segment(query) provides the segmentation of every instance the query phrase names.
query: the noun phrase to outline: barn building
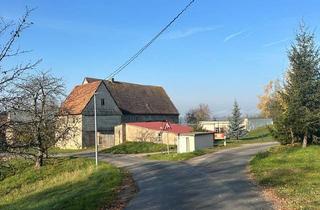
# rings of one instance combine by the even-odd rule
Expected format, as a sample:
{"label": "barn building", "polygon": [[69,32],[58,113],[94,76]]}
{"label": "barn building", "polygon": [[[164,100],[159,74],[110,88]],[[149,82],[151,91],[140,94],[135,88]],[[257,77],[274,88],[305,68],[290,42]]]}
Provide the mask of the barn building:
{"label": "barn building", "polygon": [[168,121],[174,123],[178,123],[179,119],[179,113],[171,100],[163,88],[159,86],[155,86],[135,84],[110,80],[104,80],[92,78],[85,78],[82,84],[75,87],[62,105],[62,109],[68,112],[68,116],[73,118],[77,125],[77,129],[66,142],[62,143],[57,146],[68,148],[82,148],[94,145],[94,95],[96,96],[97,118],[97,127],[99,142],[104,146],[112,146],[114,143],[114,127],[124,123],[135,122]]}

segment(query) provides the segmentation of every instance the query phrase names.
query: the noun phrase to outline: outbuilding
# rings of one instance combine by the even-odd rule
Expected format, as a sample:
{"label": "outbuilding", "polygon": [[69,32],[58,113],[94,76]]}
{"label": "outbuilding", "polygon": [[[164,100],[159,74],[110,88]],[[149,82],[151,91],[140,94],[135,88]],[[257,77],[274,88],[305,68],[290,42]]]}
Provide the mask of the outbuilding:
{"label": "outbuilding", "polygon": [[181,134],[178,136],[177,147],[177,152],[180,153],[193,152],[193,151],[211,147],[214,145],[214,133],[210,132],[194,132],[192,133],[187,133]]}
{"label": "outbuilding", "polygon": [[115,146],[116,145],[126,142],[138,141],[145,142],[164,143],[162,144],[176,145],[177,143],[179,133],[186,133],[192,131],[192,127],[186,125],[182,125],[173,123],[169,123],[169,128],[165,130],[167,122],[134,122],[130,123],[124,123],[114,127]]}

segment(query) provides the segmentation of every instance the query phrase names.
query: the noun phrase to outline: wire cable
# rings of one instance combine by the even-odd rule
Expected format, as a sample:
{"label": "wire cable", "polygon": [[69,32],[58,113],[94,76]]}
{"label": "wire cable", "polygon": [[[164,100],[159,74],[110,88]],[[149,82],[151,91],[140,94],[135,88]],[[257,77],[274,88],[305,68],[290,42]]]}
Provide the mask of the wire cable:
{"label": "wire cable", "polygon": [[191,0],[184,8],[184,9],[179,12],[181,13],[179,13],[158,33],[145,45],[139,50],[131,57],[114,71],[107,77],[107,81],[108,80],[112,78],[118,74],[124,69],[140,55],[156,40],[179,18],[195,1],[196,0]]}

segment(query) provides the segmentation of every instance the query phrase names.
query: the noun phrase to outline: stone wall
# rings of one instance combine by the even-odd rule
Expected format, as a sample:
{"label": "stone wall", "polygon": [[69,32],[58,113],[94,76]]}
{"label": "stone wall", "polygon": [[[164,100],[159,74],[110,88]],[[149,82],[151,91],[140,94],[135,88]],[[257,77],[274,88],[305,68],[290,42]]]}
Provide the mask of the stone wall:
{"label": "stone wall", "polygon": [[79,149],[83,148],[82,137],[82,115],[70,115],[68,116],[64,116],[60,117],[61,123],[60,130],[61,131],[55,134],[60,136],[62,131],[63,133],[68,126],[70,130],[65,137],[58,142],[56,144],[57,147],[68,149]]}

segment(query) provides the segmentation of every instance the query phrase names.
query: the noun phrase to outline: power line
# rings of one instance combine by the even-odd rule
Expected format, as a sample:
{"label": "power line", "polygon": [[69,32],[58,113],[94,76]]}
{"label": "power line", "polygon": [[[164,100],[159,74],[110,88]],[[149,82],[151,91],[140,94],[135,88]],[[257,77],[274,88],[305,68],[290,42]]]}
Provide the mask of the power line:
{"label": "power line", "polygon": [[107,79],[111,79],[112,78],[118,74],[124,69],[132,62],[149,47],[154,41],[170,27],[185,11],[193,4],[195,0],[191,0],[177,16],[174,17],[161,31],[157,34],[145,45],[131,57],[114,71],[107,77]]}

